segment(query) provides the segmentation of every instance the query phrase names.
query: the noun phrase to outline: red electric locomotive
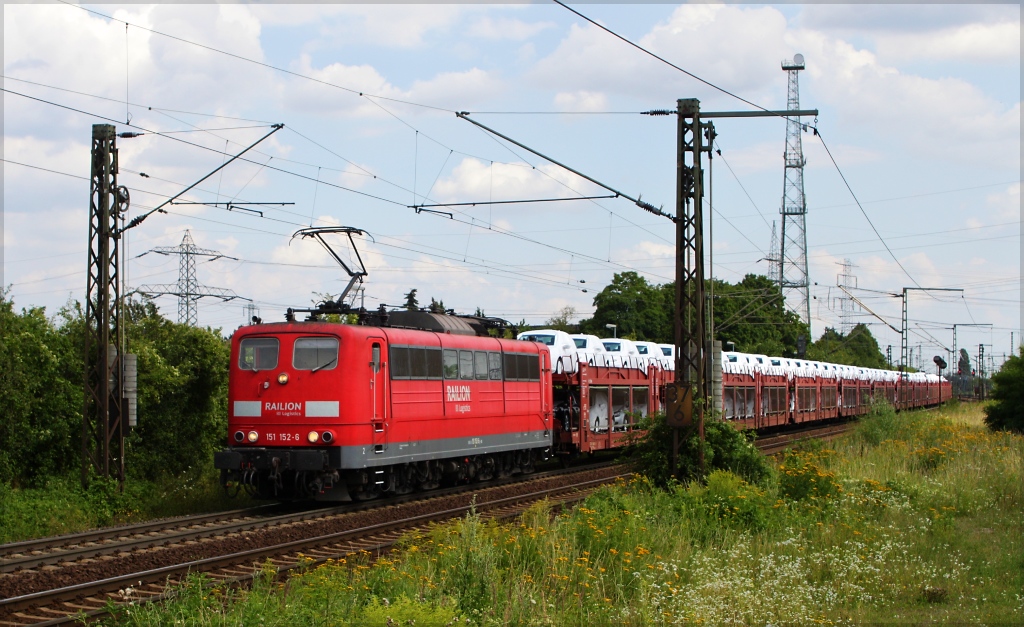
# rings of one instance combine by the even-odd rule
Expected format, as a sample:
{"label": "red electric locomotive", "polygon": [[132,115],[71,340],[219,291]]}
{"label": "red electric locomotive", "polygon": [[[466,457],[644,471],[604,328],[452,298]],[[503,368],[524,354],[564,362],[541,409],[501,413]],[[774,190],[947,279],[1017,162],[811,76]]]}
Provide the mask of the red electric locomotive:
{"label": "red electric locomotive", "polygon": [[246,326],[234,333],[229,384],[229,448],[214,456],[225,485],[238,485],[263,498],[312,498],[337,501],[359,500],[435,487],[443,481],[481,480],[533,470],[534,462],[550,453],[552,441],[551,379],[550,356],[544,345],[481,335],[480,320],[416,312],[382,314],[387,326],[348,325],[317,320],[279,323]]}

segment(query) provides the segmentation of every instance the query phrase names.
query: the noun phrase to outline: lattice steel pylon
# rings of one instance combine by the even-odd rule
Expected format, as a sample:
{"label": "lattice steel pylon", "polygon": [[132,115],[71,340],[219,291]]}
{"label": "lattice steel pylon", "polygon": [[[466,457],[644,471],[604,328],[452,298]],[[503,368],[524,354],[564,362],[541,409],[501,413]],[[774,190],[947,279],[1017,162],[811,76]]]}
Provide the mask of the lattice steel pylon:
{"label": "lattice steel pylon", "polygon": [[196,247],[187,229],[181,243],[178,247],[158,247],[147,251],[167,255],[176,254],[180,256],[179,271],[179,279],[177,284],[144,285],[137,288],[137,292],[150,297],[169,295],[177,296],[179,300],[178,322],[190,326],[196,326],[198,322],[197,301],[203,297],[214,297],[226,302],[234,299],[251,300],[240,296],[230,289],[204,286],[199,285],[196,276],[195,257],[199,256],[208,257],[212,260],[220,258],[234,259],[217,251]]}
{"label": "lattice steel pylon", "polygon": [[779,252],[779,243],[776,224],[773,220],[769,254],[766,259],[769,263],[769,279],[773,282],[781,285],[781,268]]}
{"label": "lattice steel pylon", "polygon": [[[803,155],[801,132],[803,127],[798,117],[794,116],[787,119],[784,186],[781,209],[782,221],[779,255],[779,281],[787,306],[800,317],[811,328],[806,228],[806,204],[803,173],[806,161]],[[782,69],[788,73],[788,110],[793,111],[799,110],[799,93],[798,72],[805,68],[803,55],[797,54],[792,61],[782,61]]]}
{"label": "lattice steel pylon", "polygon": [[838,262],[842,269],[841,273],[837,275],[837,285],[847,289],[842,292],[843,295],[839,297],[841,328],[843,335],[848,335],[853,327],[852,321],[855,304],[853,300],[846,295],[849,288],[857,288],[857,277],[852,274],[851,270],[854,266],[850,259],[844,259],[843,263]]}

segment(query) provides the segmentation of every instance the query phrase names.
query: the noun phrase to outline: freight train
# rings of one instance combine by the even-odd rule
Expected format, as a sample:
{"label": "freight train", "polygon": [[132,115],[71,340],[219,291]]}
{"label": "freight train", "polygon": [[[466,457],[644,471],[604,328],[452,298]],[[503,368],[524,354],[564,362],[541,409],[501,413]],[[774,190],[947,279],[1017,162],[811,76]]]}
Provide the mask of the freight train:
{"label": "freight train", "polygon": [[[649,359],[622,353],[623,340],[605,338],[599,351],[590,336],[570,336],[552,331],[532,331],[512,340],[491,335],[507,328],[501,320],[413,311],[385,312],[384,308],[354,325],[329,321],[328,309],[312,310],[308,320],[297,321],[291,309],[284,323],[255,324],[241,328],[233,334],[229,383],[228,447],[214,455],[223,484],[268,499],[362,500],[438,487],[443,483],[480,481],[533,471],[537,462],[555,455],[567,456],[623,446],[640,418],[663,407],[665,385],[675,378],[667,360],[672,347],[648,345]],[[901,381],[896,373],[815,362],[722,352],[722,381],[715,400],[725,419],[753,429],[863,414],[873,397],[883,397],[901,409],[936,404],[950,397],[949,384],[933,375],[913,374]]]}

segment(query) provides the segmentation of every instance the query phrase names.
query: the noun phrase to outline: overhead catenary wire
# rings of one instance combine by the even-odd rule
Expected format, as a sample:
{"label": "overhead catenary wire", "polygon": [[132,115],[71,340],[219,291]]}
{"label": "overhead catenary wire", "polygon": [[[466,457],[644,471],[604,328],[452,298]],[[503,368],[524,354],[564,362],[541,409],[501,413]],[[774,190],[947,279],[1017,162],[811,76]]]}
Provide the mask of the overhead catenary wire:
{"label": "overhead catenary wire", "polygon": [[[622,36],[579,12],[559,0],[551,0],[607,33],[648,55],[706,85],[766,113],[772,113],[767,108],[750,101],[688,71]],[[847,189],[878,238],[905,275],[918,287],[920,286],[916,279],[910,274],[891,250],[876,228],[864,209],[821,135],[817,126],[809,126],[813,129],[814,135],[818,137]],[[789,120],[788,116],[780,112],[777,117]]]}

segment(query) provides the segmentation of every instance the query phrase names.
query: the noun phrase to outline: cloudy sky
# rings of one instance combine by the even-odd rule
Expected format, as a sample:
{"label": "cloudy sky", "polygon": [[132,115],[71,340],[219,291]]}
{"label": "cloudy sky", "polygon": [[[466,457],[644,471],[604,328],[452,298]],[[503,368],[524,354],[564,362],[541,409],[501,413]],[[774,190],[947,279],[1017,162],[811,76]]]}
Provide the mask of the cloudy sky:
{"label": "cloudy sky", "polygon": [[[198,246],[232,257],[197,262],[198,282],[252,299],[265,320],[281,320],[285,308],[309,306],[317,293],[338,294],[346,282],[343,272],[315,243],[290,239],[296,229],[339,224],[367,231],[358,248],[367,267],[366,305],[401,304],[411,288],[454,309],[540,323],[567,305],[585,317],[593,311],[592,298],[618,271],[635,270],[657,284],[673,279],[673,224],[618,198],[523,204],[488,204],[494,201],[588,197],[607,192],[454,116],[457,110],[620,191],[674,211],[675,118],[638,115],[645,110],[674,108],[677,98],[699,98],[704,111],[747,110],[749,106],[629,46],[556,4],[79,5],[43,2],[3,5],[4,129],[3,282],[18,307],[46,306],[48,313],[85,294],[90,125],[103,122],[146,135],[120,140],[120,183],[131,190],[130,218],[155,207],[282,123],[286,126],[181,199],[196,202],[289,202],[257,212],[193,205],[174,205],[129,231],[129,287],[178,282],[179,258],[146,251],[179,245],[187,229]],[[900,301],[884,294],[912,286],[964,288],[964,293],[913,294],[910,299],[911,345],[921,344],[925,360],[951,346],[952,324],[991,323],[992,328],[958,327],[958,345],[1001,355],[1021,339],[1020,178],[1020,5],[579,4],[573,8],[719,88],[769,109],[785,109],[787,82],[779,62],[802,52],[807,66],[800,76],[800,106],[819,109],[818,136],[803,134],[813,331],[840,325],[839,261],[850,259],[864,305],[899,327]],[[786,127],[781,119],[716,120],[720,155],[712,163],[714,277],[729,281],[768,270],[772,223],[779,221]],[[230,330],[243,322],[243,301],[201,300],[199,323]],[[447,208],[453,217],[408,208],[419,203],[479,203]],[[871,330],[898,354],[899,336],[878,322]],[[164,296],[160,310],[176,319],[177,300]],[[878,239],[843,177],[884,240]],[[879,322],[861,310],[855,321]]]}

